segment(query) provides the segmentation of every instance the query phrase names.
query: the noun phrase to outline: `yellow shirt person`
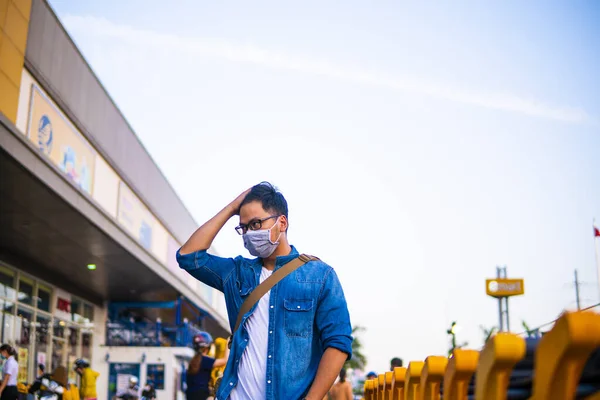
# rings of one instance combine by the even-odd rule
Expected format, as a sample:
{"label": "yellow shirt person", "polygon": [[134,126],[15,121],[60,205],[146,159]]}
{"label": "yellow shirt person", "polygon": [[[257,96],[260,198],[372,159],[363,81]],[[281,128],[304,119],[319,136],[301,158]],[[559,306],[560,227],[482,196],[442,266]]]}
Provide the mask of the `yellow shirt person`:
{"label": "yellow shirt person", "polygon": [[81,376],[81,387],[80,392],[82,400],[97,400],[97,396],[96,383],[99,373],[91,369],[87,361],[83,359],[79,359],[75,361],[75,369],[77,373]]}

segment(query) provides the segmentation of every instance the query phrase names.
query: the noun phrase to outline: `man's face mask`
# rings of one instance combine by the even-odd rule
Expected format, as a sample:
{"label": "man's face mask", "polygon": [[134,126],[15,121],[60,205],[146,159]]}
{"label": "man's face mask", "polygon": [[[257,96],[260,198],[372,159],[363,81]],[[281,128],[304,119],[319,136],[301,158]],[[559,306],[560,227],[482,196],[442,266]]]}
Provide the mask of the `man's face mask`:
{"label": "man's face mask", "polygon": [[271,242],[271,230],[278,226],[279,217],[278,216],[275,223],[270,229],[256,230],[249,230],[243,234],[244,247],[249,251],[251,255],[261,258],[267,258],[271,256],[279,244],[279,239],[281,235],[281,230],[275,242]]}

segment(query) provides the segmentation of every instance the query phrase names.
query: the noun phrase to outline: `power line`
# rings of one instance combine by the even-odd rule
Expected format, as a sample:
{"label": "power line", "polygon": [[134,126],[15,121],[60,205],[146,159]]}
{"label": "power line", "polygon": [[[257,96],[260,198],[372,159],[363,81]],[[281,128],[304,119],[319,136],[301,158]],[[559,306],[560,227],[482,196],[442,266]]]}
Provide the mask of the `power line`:
{"label": "power line", "polygon": [[[560,317],[560,316],[554,320],[550,322],[544,324],[534,329],[530,330],[531,331],[537,331],[556,322]],[[600,303],[598,303],[593,305],[592,305],[582,309],[579,311],[586,311],[596,307],[600,307]],[[522,335],[527,333],[527,331],[523,331],[525,332],[518,333],[517,335]]]}

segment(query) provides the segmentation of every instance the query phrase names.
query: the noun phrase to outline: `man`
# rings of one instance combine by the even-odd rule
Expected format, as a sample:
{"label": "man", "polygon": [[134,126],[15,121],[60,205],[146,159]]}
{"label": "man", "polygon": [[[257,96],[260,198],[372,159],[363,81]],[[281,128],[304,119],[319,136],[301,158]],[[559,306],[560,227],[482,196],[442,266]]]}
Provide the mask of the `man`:
{"label": "man", "polygon": [[91,369],[89,363],[85,360],[80,358],[76,360],[74,364],[74,368],[76,372],[81,378],[81,386],[80,393],[82,400],[97,400],[97,393],[96,384],[99,373]]}
{"label": "man", "polygon": [[[331,387],[344,363],[351,355],[351,326],[347,306],[341,285],[333,269],[322,261],[310,261],[293,272],[272,288],[243,318],[240,327],[234,334],[229,360],[216,396],[218,400],[257,400],[298,399],[321,400]],[[243,302],[257,285],[286,263],[298,257],[299,253],[288,241],[288,209],[286,199],[271,184],[264,182],[244,192],[196,231],[177,253],[178,264],[199,280],[225,294],[230,326],[233,332],[238,312]],[[255,258],[222,258],[206,253],[215,237],[229,219],[239,214],[239,224],[235,230],[243,236],[244,245]],[[321,220],[315,229],[322,229],[326,223]]]}
{"label": "man", "polygon": [[402,367],[403,363],[402,359],[397,357],[396,357],[391,360],[390,369],[392,372],[397,367]]}
{"label": "man", "polygon": [[125,388],[119,390],[113,400],[139,400],[140,389],[138,385],[139,379],[135,376],[130,376],[129,381],[129,385]]}

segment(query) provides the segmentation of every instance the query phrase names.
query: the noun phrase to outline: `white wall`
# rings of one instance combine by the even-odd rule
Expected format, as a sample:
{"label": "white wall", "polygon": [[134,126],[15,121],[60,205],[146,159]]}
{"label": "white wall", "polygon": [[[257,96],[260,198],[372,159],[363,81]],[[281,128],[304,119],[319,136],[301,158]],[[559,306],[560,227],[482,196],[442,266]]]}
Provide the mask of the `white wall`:
{"label": "white wall", "polygon": [[[109,374],[109,369],[110,363],[125,363],[140,364],[140,386],[143,386],[146,382],[147,373],[146,364],[165,364],[165,386],[164,390],[157,390],[157,400],[174,400],[173,395],[176,383],[179,382],[178,376],[181,372],[180,359],[186,360],[186,367],[188,360],[192,358],[194,354],[193,350],[189,348],[173,347],[109,347],[99,346],[94,356],[94,362],[92,368],[100,373],[97,384],[98,398],[105,398],[108,392]],[[178,393],[177,398],[179,399],[184,398],[183,393]],[[145,353],[145,361],[141,361]],[[108,361],[105,360],[108,354]]]}

